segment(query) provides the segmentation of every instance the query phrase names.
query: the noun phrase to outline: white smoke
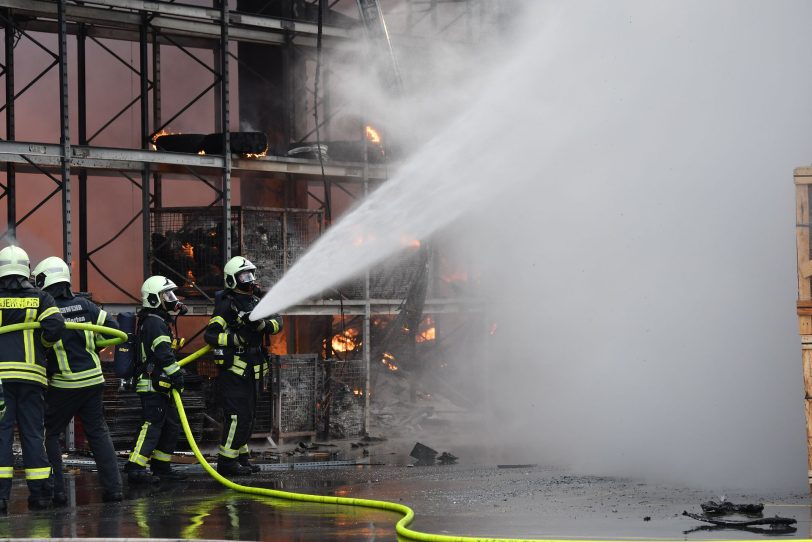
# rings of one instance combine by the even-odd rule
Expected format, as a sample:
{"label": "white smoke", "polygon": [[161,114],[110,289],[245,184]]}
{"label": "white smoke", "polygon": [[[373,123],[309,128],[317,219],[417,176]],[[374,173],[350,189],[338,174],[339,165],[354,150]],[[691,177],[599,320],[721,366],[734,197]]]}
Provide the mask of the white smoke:
{"label": "white smoke", "polygon": [[454,222],[467,233],[458,243],[482,255],[482,285],[492,302],[488,313],[500,324],[479,367],[472,359],[459,364],[480,374],[491,417],[486,426],[513,444],[498,454],[540,462],[556,460],[585,471],[654,477],[717,487],[803,487],[806,481],[802,375],[794,309],[795,287],[793,167],[809,162],[812,151],[806,125],[812,110],[808,54],[812,40],[803,24],[812,14],[812,3],[707,1],[532,2],[523,46],[511,51],[476,94],[451,88],[472,105],[402,166],[397,175],[330,230],[263,299],[253,316],[262,316],[304,300],[397,250],[403,237],[426,237]]}

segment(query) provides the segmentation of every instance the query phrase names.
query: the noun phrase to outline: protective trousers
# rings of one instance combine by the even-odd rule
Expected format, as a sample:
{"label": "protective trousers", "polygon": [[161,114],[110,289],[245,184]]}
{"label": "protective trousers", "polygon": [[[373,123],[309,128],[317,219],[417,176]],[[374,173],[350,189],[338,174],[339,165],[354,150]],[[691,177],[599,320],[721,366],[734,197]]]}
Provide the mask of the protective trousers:
{"label": "protective trousers", "polygon": [[14,428],[16,423],[19,431],[27,485],[30,493],[29,499],[51,499],[51,490],[49,479],[51,470],[44,446],[44,412],[45,408],[44,389],[41,385],[7,380],[3,384],[7,411],[0,424],[0,499],[8,500],[10,496],[13,476],[14,457],[12,447],[14,439]]}
{"label": "protective trousers", "polygon": [[139,393],[142,405],[143,423],[128,461],[140,467],[144,467],[152,460],[153,471],[155,466],[154,461],[163,462],[168,465],[177,443],[180,429],[179,417],[175,406],[169,394],[158,392]]}
{"label": "protective trousers", "polygon": [[104,416],[103,407],[103,384],[81,388],[60,388],[50,387],[46,395],[45,436],[45,444],[47,455],[53,470],[53,490],[55,494],[65,492],[63,473],[60,439],[71,419],[75,416],[80,419],[89,445],[97,466],[100,483],[106,495],[122,491],[122,482],[115,451]]}
{"label": "protective trousers", "polygon": [[256,401],[256,382],[251,375],[244,377],[237,376],[229,371],[220,371],[219,382],[222,399],[224,420],[219,450],[219,455],[227,460],[237,460],[240,454],[248,454],[247,444],[253,430]]}

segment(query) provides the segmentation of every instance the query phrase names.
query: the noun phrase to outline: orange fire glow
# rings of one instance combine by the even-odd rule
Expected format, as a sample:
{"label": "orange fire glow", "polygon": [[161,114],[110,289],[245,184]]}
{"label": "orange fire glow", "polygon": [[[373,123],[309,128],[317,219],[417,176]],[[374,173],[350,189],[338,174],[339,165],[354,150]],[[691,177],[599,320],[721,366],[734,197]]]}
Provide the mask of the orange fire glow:
{"label": "orange fire glow", "polygon": [[382,357],[381,362],[391,371],[395,372],[400,369],[394,364],[395,356],[389,352],[385,352]]}
{"label": "orange fire glow", "polygon": [[164,129],[163,129],[158,132],[154,134],[151,140],[154,145],[156,143],[158,138],[167,135],[171,135],[174,133],[168,131]]}
{"label": "orange fire glow", "polygon": [[190,258],[194,258],[194,246],[187,242],[188,243],[184,243],[181,247],[185,256]]}
{"label": "orange fire glow", "polygon": [[356,340],[359,331],[352,329],[347,329],[341,333],[334,335],[331,341],[331,345],[334,352],[348,352],[355,351],[360,346]]}
{"label": "orange fire glow", "polygon": [[421,343],[429,341],[434,341],[436,338],[436,327],[432,327],[420,333],[416,337],[416,342]]}
{"label": "orange fire glow", "polygon": [[371,126],[367,125],[365,129],[367,138],[371,143],[375,144],[379,144],[381,141],[380,136],[376,130]]}
{"label": "orange fire glow", "polygon": [[187,284],[186,282],[185,286],[192,286],[195,284],[196,280],[195,276],[191,270],[188,270],[186,274]]}

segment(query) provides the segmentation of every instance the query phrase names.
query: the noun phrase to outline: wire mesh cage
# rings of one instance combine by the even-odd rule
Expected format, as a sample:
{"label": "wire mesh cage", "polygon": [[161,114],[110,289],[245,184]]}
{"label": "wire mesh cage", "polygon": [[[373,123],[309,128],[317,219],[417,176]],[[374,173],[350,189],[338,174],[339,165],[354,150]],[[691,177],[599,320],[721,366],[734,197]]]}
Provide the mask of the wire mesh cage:
{"label": "wire mesh cage", "polygon": [[[152,273],[168,276],[178,284],[185,297],[210,297],[223,286],[222,268],[224,264],[222,252],[223,216],[221,207],[168,207],[153,210],[150,217],[151,237]],[[271,286],[300,257],[321,231],[322,210],[243,207],[232,207],[231,220],[231,254],[248,257],[257,267],[257,276],[263,286]]]}
{"label": "wire mesh cage", "polygon": [[363,436],[365,432],[366,378],[366,366],[364,360],[343,360],[331,359],[323,362],[327,377],[326,382],[324,414],[329,421],[327,429],[330,438],[354,438]]}
{"label": "wire mesh cage", "polygon": [[280,440],[288,436],[303,436],[307,434],[314,435],[316,430],[316,409],[321,393],[321,380],[317,354],[305,354],[303,355],[292,355],[274,356],[273,361],[273,389],[275,408],[275,423],[274,432]]}
{"label": "wire mesh cage", "polygon": [[[210,295],[223,287],[222,267],[224,263],[222,254],[223,216],[222,207],[174,207],[154,209],[150,216],[151,237],[150,246],[152,259],[151,266],[153,274],[164,275],[176,282],[186,297],[198,297],[204,294]],[[231,249],[233,254],[240,254],[240,214],[234,211],[231,216]]]}
{"label": "wire mesh cage", "polygon": [[242,223],[242,238],[241,253],[258,267],[258,278],[263,286],[270,286],[279,280],[284,273],[306,250],[321,232],[323,211],[319,210],[242,207],[241,211]]}
{"label": "wire mesh cage", "polygon": [[[376,265],[370,269],[369,275],[370,281],[370,299],[401,299],[405,298],[412,283],[419,274],[424,263],[420,257],[419,251],[413,248],[408,248]],[[337,289],[344,298],[351,299],[364,299],[365,295],[364,288],[364,276],[349,280],[341,285]]]}

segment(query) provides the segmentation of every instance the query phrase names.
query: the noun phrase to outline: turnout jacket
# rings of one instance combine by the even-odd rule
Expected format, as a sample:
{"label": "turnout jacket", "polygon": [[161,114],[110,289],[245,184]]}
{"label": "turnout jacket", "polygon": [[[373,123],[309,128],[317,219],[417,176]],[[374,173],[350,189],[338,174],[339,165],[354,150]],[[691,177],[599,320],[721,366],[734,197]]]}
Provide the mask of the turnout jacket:
{"label": "turnout jacket", "polygon": [[14,324],[28,322],[40,322],[40,328],[0,334],[0,379],[4,382],[24,382],[37,384],[48,387],[46,349],[51,348],[60,338],[65,325],[64,320],[51,295],[35,287],[25,278],[15,275],[0,278],[0,325],[4,326]]}
{"label": "turnout jacket", "polygon": [[[50,386],[60,388],[82,388],[102,384],[104,380],[101,365],[96,346],[96,334],[92,331],[65,329],[61,338],[47,354]],[[117,323],[103,310],[87,299],[73,294],[68,288],[59,293],[49,289],[54,295],[54,300],[66,322],[89,323],[118,329]]]}
{"label": "turnout jacket", "polygon": [[223,370],[228,371],[242,378],[252,378],[258,380],[269,372],[268,363],[262,343],[263,336],[277,334],[282,330],[283,322],[281,315],[275,315],[263,320],[249,321],[248,314],[258,305],[259,299],[256,295],[239,293],[232,290],[225,290],[217,294],[213,314],[204,334],[205,342],[216,349],[222,349],[222,356],[215,355],[215,362]]}
{"label": "turnout jacket", "polygon": [[139,345],[139,352],[141,363],[141,370],[135,391],[139,393],[164,391],[157,388],[157,382],[162,373],[167,376],[175,375],[181,368],[177,363],[173,348],[174,336],[170,327],[171,318],[164,310],[144,308],[139,312],[137,334]]}

